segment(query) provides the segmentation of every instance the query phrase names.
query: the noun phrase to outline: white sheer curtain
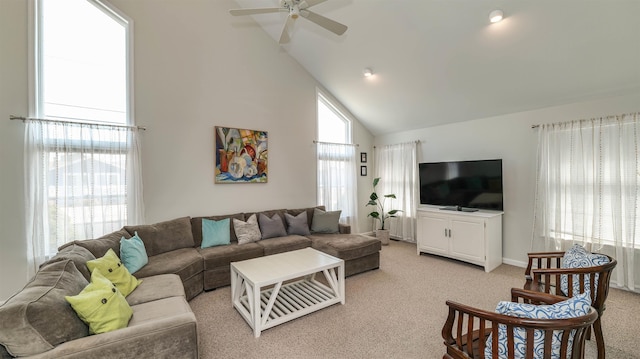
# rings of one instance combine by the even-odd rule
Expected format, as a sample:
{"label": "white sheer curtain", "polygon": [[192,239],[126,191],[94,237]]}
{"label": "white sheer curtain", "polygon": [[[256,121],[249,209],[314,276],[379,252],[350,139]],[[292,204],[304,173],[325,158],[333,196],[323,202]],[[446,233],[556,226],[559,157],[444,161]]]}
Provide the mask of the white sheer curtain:
{"label": "white sheer curtain", "polygon": [[612,284],[632,290],[639,289],[640,269],[638,260],[640,245],[636,239],[640,216],[638,208],[640,196],[639,178],[640,174],[640,113],[636,113],[556,124],[539,125],[538,134],[538,172],[532,249],[547,251],[563,250],[577,242],[590,250],[611,255],[617,259],[618,264],[612,276]]}
{"label": "white sheer curtain", "polygon": [[26,236],[28,245],[29,275],[33,275],[40,264],[55,253],[60,245],[71,241],[98,237],[121,228],[126,224],[139,224],[144,222],[138,129],[129,127],[49,121],[28,120],[26,124],[25,141],[26,217]]}
{"label": "white sheer curtain", "polygon": [[340,223],[351,225],[351,233],[359,233],[357,222],[357,217],[356,158],[355,146],[351,144],[342,144],[317,142],[317,201],[319,205],[324,205],[327,211],[341,210]]}
{"label": "white sheer curtain", "polygon": [[397,218],[390,219],[390,236],[404,241],[415,242],[416,222],[415,216],[418,198],[417,143],[411,142],[391,145],[377,146],[374,151],[375,155],[375,177],[380,177],[381,179],[378,185],[378,195],[395,194],[397,199],[393,200],[387,205],[388,209],[398,209],[403,211],[396,214]]}

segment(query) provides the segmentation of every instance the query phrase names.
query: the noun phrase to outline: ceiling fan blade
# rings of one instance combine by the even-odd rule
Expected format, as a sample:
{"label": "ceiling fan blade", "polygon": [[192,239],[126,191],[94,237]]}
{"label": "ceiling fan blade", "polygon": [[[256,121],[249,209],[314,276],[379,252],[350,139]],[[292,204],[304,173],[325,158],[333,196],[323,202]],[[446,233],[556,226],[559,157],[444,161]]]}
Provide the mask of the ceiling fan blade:
{"label": "ceiling fan blade", "polygon": [[290,16],[288,16],[283,28],[279,41],[279,45],[280,44],[288,43],[290,41],[290,37],[288,32],[291,25],[294,21],[294,19]]}
{"label": "ceiling fan blade", "polygon": [[338,35],[342,35],[346,31],[348,27],[347,26],[325,17],[309,10],[300,10],[300,15],[304,17],[322,27]]}
{"label": "ceiling fan blade", "polygon": [[230,14],[234,16],[249,15],[280,12],[283,11],[288,11],[288,10],[281,8],[255,8],[253,9],[233,9],[229,10]]}
{"label": "ceiling fan blade", "polygon": [[302,9],[306,9],[308,8],[324,2],[328,0],[304,0],[300,2],[299,7],[302,11]]}

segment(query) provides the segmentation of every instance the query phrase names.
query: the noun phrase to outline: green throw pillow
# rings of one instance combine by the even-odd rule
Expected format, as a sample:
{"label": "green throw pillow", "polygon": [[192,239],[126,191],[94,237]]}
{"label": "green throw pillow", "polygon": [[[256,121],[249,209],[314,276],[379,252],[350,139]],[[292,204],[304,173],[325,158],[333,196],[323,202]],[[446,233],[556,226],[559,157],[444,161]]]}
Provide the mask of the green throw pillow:
{"label": "green throw pillow", "polygon": [[111,281],[103,276],[99,269],[93,269],[91,277],[91,281],[77,296],[65,296],[66,301],[70,303],[72,307],[83,321],[89,325],[89,334],[95,334],[103,333],[127,327],[128,323],[132,316],[133,312],[125,298]]}
{"label": "green throw pillow", "polygon": [[99,269],[101,273],[115,285],[126,298],[129,294],[142,282],[130,274],[130,273],[120,260],[113,250],[114,249],[109,249],[105,255],[98,259],[87,261],[87,266],[92,273],[95,268]]}
{"label": "green throw pillow", "polygon": [[127,239],[123,236],[120,241],[120,256],[124,265],[131,274],[135,273],[148,263],[148,258],[144,244],[136,231],[133,237]]}
{"label": "green throw pillow", "polygon": [[210,247],[230,244],[230,219],[228,218],[217,221],[203,218],[202,221],[202,233],[203,237],[201,245],[201,248],[205,248]]}

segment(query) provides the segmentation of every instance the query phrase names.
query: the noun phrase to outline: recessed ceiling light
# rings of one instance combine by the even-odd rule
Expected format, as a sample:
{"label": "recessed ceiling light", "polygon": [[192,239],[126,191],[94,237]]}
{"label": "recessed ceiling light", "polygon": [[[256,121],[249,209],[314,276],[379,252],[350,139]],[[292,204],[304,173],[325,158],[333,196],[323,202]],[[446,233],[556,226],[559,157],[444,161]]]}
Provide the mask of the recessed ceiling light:
{"label": "recessed ceiling light", "polygon": [[365,68],[363,71],[363,75],[366,77],[369,77],[373,75],[373,71],[369,68]]}
{"label": "recessed ceiling light", "polygon": [[495,23],[500,22],[503,18],[503,11],[498,9],[499,10],[494,10],[490,12],[489,16],[490,20],[491,23]]}

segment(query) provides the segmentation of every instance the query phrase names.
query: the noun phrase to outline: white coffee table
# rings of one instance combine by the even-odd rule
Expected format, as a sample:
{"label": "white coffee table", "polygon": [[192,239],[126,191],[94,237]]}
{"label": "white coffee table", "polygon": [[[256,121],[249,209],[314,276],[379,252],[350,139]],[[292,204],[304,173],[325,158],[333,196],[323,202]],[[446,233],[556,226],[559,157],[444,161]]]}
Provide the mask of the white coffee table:
{"label": "white coffee table", "polygon": [[[254,331],[254,336],[259,338],[261,331],[340,302],[345,304],[344,269],[344,261],[311,248],[306,248],[293,251],[231,263],[231,283],[232,303]],[[315,275],[320,272],[324,273],[328,286],[316,280]]]}

